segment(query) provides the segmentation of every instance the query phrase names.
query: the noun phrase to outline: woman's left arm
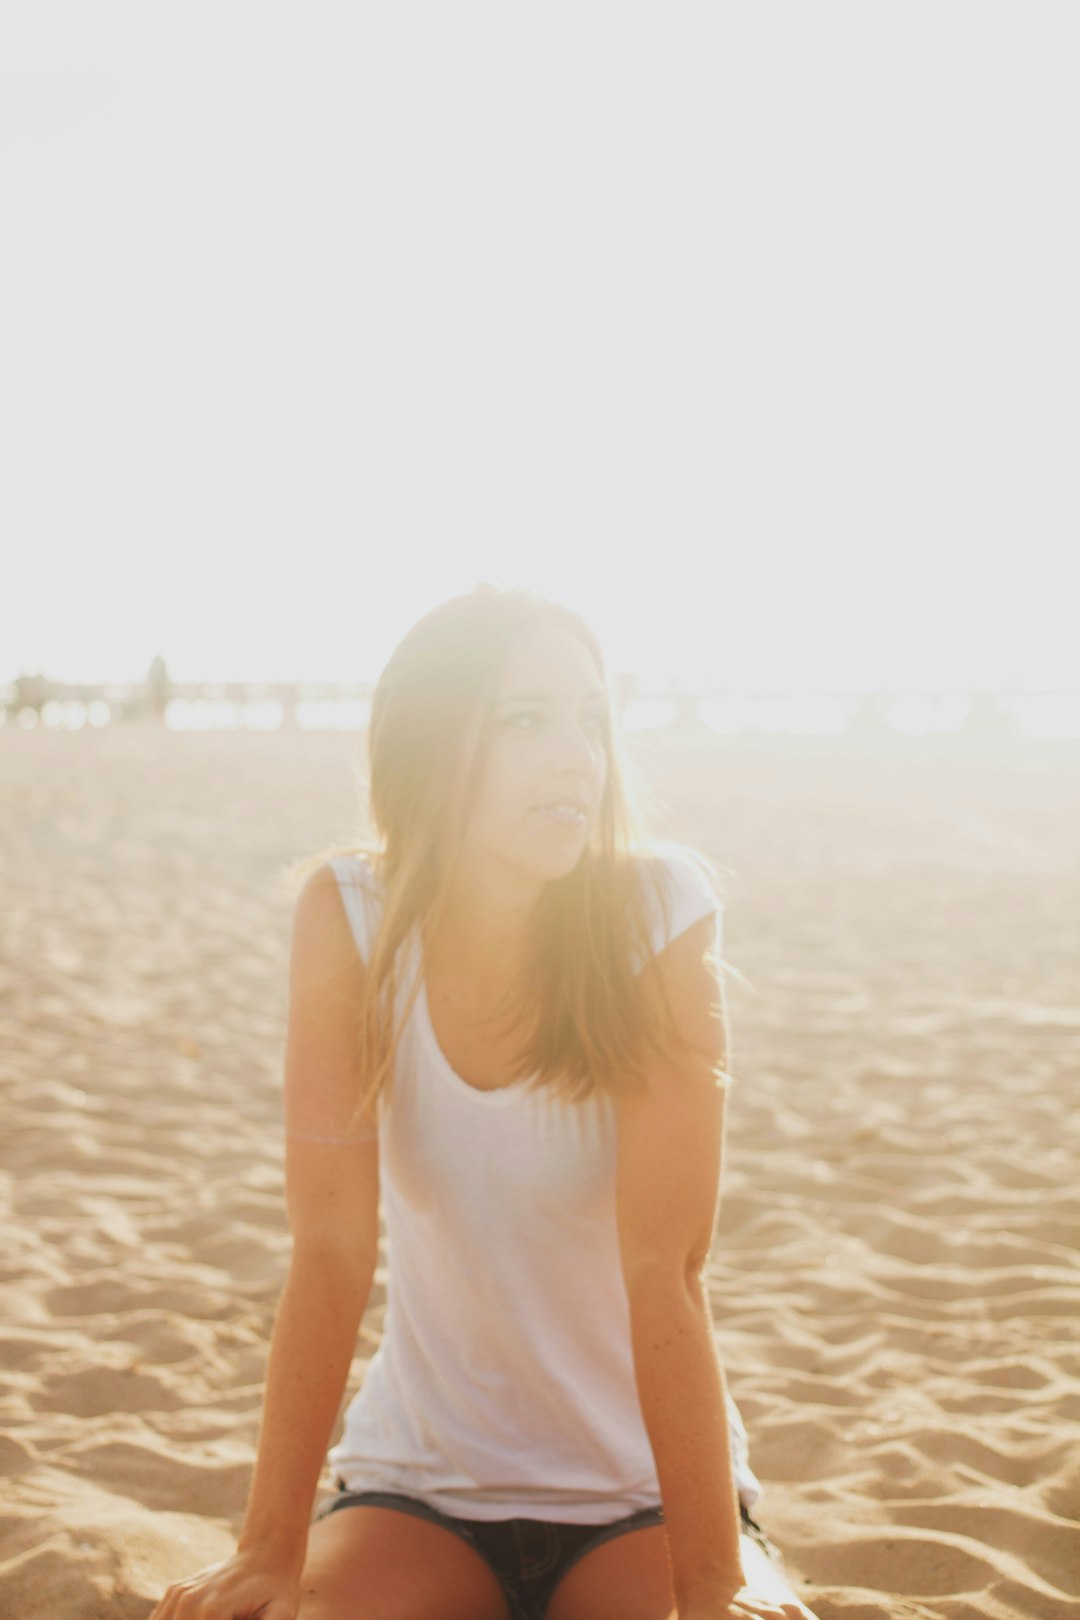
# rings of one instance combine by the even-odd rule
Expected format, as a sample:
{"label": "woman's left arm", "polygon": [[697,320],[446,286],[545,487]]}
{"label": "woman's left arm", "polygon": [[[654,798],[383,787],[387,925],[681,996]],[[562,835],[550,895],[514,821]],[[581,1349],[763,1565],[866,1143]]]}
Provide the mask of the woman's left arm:
{"label": "woman's left arm", "polygon": [[706,953],[715,939],[713,918],[703,918],[673,940],[641,970],[660,974],[680,1029],[700,1055],[682,1056],[654,1072],[646,1095],[619,1097],[616,1204],[621,1263],[629,1302],[635,1372],[642,1413],[653,1451],[664,1509],[675,1596],[680,1613],[730,1597],[745,1581],[740,1552],[740,1523],[733,1472],[724,1374],[715,1343],[707,1287],[703,1278],[719,1207],[727,1078],[727,1030],[722,988]]}

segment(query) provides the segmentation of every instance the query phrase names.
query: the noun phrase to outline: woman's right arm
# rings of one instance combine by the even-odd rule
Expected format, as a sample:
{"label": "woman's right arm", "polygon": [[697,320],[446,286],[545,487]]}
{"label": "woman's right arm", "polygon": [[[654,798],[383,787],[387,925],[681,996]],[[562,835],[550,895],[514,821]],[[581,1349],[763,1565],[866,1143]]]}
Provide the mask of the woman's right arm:
{"label": "woman's right arm", "polygon": [[266,1606],[265,1620],[290,1620],[296,1610],[315,1490],[341,1400],[378,1259],[378,1140],[344,1141],[342,1132],[355,1104],[359,1082],[356,1029],[366,970],[351,934],[333,870],[324,866],[308,877],[296,900],[291,943],[284,1089],[286,1203],[293,1248],[271,1335],[256,1461],[235,1556],[169,1588],[149,1620],[183,1620],[186,1614],[231,1616],[235,1605]]}

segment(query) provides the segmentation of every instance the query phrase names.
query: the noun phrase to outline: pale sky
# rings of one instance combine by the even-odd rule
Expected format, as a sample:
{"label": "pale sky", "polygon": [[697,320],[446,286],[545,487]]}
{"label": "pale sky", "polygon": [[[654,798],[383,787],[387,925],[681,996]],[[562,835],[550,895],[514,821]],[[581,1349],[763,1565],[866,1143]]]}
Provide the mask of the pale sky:
{"label": "pale sky", "polygon": [[372,679],[416,616],[480,579],[532,585],[583,610],[604,642],[611,667],[692,684],[759,688],[1080,687],[1075,564],[1080,548],[1079,99],[1075,93],[1080,16],[1074,3],[609,4],[237,5],[170,6],[7,4],[0,21],[0,429],[0,682],[29,669],[72,680],[138,679],[159,650],[176,678]]}

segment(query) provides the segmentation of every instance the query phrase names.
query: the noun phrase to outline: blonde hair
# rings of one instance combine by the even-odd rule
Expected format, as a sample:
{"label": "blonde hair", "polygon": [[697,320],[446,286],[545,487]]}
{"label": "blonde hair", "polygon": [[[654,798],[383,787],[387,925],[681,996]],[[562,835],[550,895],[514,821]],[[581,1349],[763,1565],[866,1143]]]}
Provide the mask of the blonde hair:
{"label": "blonde hair", "polygon": [[[373,693],[367,741],[371,832],[320,850],[287,868],[287,882],[293,891],[335,855],[362,855],[380,889],[379,923],[367,953],[364,1002],[357,1010],[361,1087],[349,1129],[374,1122],[378,1095],[392,1080],[394,1055],[419,989],[419,974],[395,1029],[399,964],[415,929],[428,940],[444,915],[452,874],[486,761],[491,715],[507,650],[528,628],[552,624],[576,635],[590,652],[607,699],[605,730],[608,766],[594,832],[573,870],[547,883],[541,895],[521,989],[506,999],[518,1026],[530,1031],[515,1053],[513,1077],[576,1102],[598,1089],[610,1093],[644,1090],[650,1057],[686,1046],[657,977],[635,972],[652,952],[645,886],[650,886],[668,923],[662,853],[649,826],[660,810],[611,720],[615,710],[601,646],[583,619],[569,608],[530,589],[484,585],[443,602],[419,619],[393,650]],[[720,899],[719,867],[696,849],[693,855]]]}

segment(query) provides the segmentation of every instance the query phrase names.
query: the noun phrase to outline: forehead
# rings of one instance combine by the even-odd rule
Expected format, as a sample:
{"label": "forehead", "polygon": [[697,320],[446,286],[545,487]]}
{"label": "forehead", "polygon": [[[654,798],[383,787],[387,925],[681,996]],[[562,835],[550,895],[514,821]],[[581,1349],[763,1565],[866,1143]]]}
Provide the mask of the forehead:
{"label": "forehead", "polygon": [[589,650],[574,633],[557,626],[534,626],[517,639],[506,655],[499,682],[499,697],[523,693],[549,693],[553,696],[570,695],[601,686],[600,676]]}

